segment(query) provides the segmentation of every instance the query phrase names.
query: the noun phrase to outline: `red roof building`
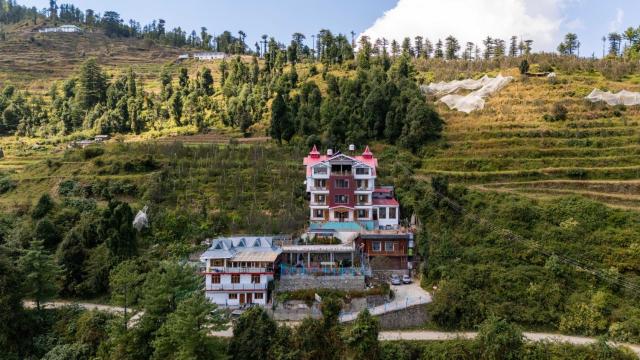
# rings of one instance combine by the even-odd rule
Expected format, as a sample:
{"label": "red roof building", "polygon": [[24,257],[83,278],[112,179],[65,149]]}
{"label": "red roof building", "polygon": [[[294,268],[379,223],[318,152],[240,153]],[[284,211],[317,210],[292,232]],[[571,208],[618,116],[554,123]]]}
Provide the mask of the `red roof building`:
{"label": "red roof building", "polygon": [[378,161],[367,146],[361,155],[348,155],[338,152],[334,154],[329,150],[326,155],[321,155],[315,145],[303,162],[306,168],[306,185],[310,198],[310,223],[342,222],[356,222],[369,230],[378,229],[397,229],[399,221],[399,203],[394,199],[393,187],[376,187],[377,169]]}

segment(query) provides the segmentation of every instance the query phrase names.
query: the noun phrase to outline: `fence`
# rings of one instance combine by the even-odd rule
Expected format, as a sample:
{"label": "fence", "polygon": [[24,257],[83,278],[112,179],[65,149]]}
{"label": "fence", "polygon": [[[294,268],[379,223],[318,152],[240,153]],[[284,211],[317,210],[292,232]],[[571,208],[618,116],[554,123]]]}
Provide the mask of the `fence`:
{"label": "fence", "polygon": [[300,275],[331,276],[370,276],[371,270],[366,267],[334,267],[330,266],[322,267],[310,267],[302,266],[298,267],[285,264],[281,264],[280,267],[281,272],[279,273],[283,276]]}

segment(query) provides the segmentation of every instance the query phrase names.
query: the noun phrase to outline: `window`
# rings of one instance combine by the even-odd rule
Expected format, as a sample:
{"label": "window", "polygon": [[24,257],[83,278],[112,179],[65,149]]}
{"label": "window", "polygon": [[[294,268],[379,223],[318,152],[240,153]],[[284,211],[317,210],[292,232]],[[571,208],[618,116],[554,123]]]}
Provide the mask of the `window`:
{"label": "window", "polygon": [[367,203],[368,201],[368,196],[366,195],[358,195],[358,198],[357,199],[359,203]]}
{"label": "window", "polygon": [[357,180],[357,187],[358,189],[363,190],[368,189],[369,186],[368,181],[369,180]]}
{"label": "window", "polygon": [[382,207],[378,209],[378,215],[379,219],[386,219],[386,208]]}
{"label": "window", "polygon": [[215,284],[219,284],[221,281],[220,275],[218,274],[215,274],[211,275],[211,283]]}
{"label": "window", "polygon": [[259,284],[261,282],[261,278],[260,275],[256,275],[254,274],[252,275],[251,276],[251,283],[254,284]]}
{"label": "window", "polygon": [[326,188],[326,180],[314,180],[314,186],[315,188],[319,188],[323,189]]}
{"label": "window", "polygon": [[335,183],[336,188],[339,188],[344,189],[349,187],[349,183],[348,180],[344,179],[337,179],[336,178]]}
{"label": "window", "polygon": [[363,218],[367,218],[368,213],[367,212],[367,211],[363,209],[359,209],[357,212],[357,214],[358,218],[362,219]]}
{"label": "window", "polygon": [[326,197],[325,199],[325,195],[314,195],[315,202],[318,203],[325,203]]}
{"label": "window", "polygon": [[231,283],[235,284],[240,283],[240,275],[238,274],[232,274],[231,277]]}
{"label": "window", "polygon": [[356,168],[356,174],[359,175],[368,175],[369,173],[369,168]]}
{"label": "window", "polygon": [[255,244],[254,242],[254,247],[259,247],[261,246],[261,242],[260,239],[256,239]]}
{"label": "window", "polygon": [[228,297],[229,300],[237,300],[237,296],[238,298],[237,294],[233,293],[235,294],[229,294]]}
{"label": "window", "polygon": [[254,295],[254,299],[261,299],[259,300],[263,299],[264,294],[262,293],[255,293]]}
{"label": "window", "polygon": [[224,261],[221,259],[216,259],[212,260],[212,266],[216,267],[220,267],[224,266]]}
{"label": "window", "polygon": [[317,218],[323,218],[324,216],[324,211],[321,209],[314,209],[314,217]]}
{"label": "window", "polygon": [[396,217],[397,209],[395,207],[391,207],[390,209],[389,207],[389,219],[396,219]]}
{"label": "window", "polygon": [[379,241],[376,241],[372,242],[372,250],[376,252],[380,252],[381,250],[381,242]]}
{"label": "window", "polygon": [[385,242],[385,252],[393,252],[394,250],[394,242],[390,241],[386,241],[388,242]]}
{"label": "window", "polygon": [[345,195],[336,195],[335,198],[335,203],[338,204],[347,204],[348,202],[348,197]]}
{"label": "window", "polygon": [[314,174],[318,174],[322,175],[327,174],[327,168],[323,166],[318,166],[320,167],[314,167]]}

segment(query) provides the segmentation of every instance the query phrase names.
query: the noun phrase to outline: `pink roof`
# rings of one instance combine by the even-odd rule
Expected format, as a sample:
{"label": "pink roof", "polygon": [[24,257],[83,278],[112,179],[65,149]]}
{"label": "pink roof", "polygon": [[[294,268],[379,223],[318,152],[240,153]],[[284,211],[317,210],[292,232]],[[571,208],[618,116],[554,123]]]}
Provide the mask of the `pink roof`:
{"label": "pink roof", "polygon": [[308,154],[312,157],[318,157],[320,155],[319,151],[318,151],[316,146],[314,145],[310,153]]}
{"label": "pink roof", "polygon": [[371,158],[373,157],[373,153],[370,151],[369,146],[366,146],[366,148],[362,155],[363,157],[367,158]]}
{"label": "pink roof", "polygon": [[[304,158],[303,163],[306,167],[306,172],[307,176],[311,176],[311,167],[312,167],[320,163],[331,159],[337,156],[347,156],[343,154],[338,154],[330,156],[324,155],[314,155],[313,156],[311,152],[310,155]],[[375,175],[378,162],[375,157],[367,158],[363,156],[354,156],[352,157],[348,156],[349,157],[366,165],[370,166],[373,170],[373,174]]]}
{"label": "pink roof", "polygon": [[373,199],[373,205],[395,206],[399,206],[399,204],[397,200],[395,199]]}

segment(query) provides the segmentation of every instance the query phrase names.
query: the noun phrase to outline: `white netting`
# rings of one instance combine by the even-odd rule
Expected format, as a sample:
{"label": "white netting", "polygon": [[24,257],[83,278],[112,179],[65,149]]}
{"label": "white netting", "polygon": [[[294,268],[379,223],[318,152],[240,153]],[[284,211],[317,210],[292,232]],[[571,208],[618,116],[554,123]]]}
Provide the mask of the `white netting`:
{"label": "white netting", "polygon": [[615,94],[610,92],[604,92],[598,89],[594,89],[586,98],[588,100],[592,102],[596,102],[603,101],[610,105],[624,105],[629,106],[636,105],[640,105],[640,93],[625,91],[627,90],[623,90]]}
{"label": "white netting", "polygon": [[[486,75],[477,80],[470,79],[448,82],[433,83],[421,86],[422,91],[437,96],[442,96],[439,100],[447,105],[450,109],[454,109],[462,112],[469,113],[475,110],[483,109],[485,104],[484,98],[492,95],[498,92],[513,80],[512,76],[504,77],[500,74],[495,78],[491,78]],[[465,90],[475,90],[466,95],[455,95],[454,93],[462,89]]]}
{"label": "white netting", "polygon": [[147,217],[148,208],[146,205],[143,209],[138,212],[134,219],[133,224],[134,228],[135,228],[139,231],[140,231],[144,228],[148,227],[148,215]]}

